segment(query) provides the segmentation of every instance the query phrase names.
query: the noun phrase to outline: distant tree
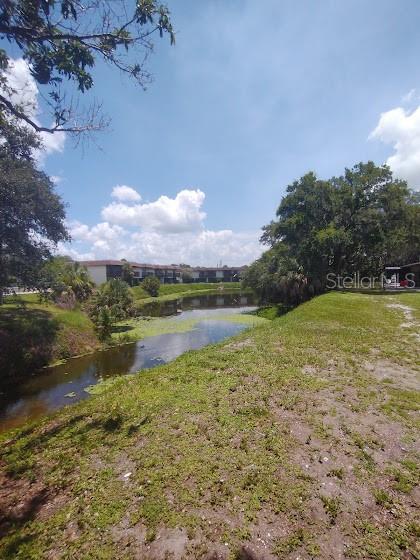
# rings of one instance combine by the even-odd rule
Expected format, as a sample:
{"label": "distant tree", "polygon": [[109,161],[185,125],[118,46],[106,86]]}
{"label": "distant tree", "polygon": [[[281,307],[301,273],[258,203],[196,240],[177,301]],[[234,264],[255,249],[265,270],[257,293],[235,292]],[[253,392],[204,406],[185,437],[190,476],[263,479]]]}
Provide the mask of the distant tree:
{"label": "distant tree", "polygon": [[148,276],[150,277],[145,278],[142,283],[141,286],[149,295],[153,297],[157,297],[159,294],[160,287],[160,283],[159,279],[153,276]]}
{"label": "distant tree", "polygon": [[187,270],[183,270],[181,274],[182,282],[185,283],[191,283],[193,280],[191,273]]}
{"label": "distant tree", "polygon": [[122,260],[122,264],[123,262],[122,269],[122,274],[121,279],[126,282],[129,286],[133,285],[134,276],[134,272],[130,264],[127,260],[123,259]]}
{"label": "distant tree", "polygon": [[79,263],[73,261],[67,257],[54,257],[47,262],[41,271],[39,285],[42,289],[42,293],[43,299],[52,299],[57,303],[64,302],[69,302],[65,307],[69,307],[72,300],[80,303],[86,301],[92,294],[94,285],[90,277],[86,268]]}
{"label": "distant tree", "polygon": [[106,125],[106,121],[100,114],[100,107],[97,103],[84,112],[78,109],[77,94],[74,102],[72,92],[66,96],[62,89],[64,80],[68,80],[74,87],[74,93],[84,93],[94,86],[92,71],[97,61],[101,60],[131,78],[144,89],[152,79],[144,64],[153,49],[152,36],[168,34],[172,44],[175,38],[167,7],[154,0],[87,0],[82,3],[75,0],[8,0],[0,3],[0,36],[4,45],[9,42],[13,51],[18,47],[24,59],[28,62],[31,74],[39,86],[50,86],[45,98],[54,122],[51,126],[41,126],[33,116],[33,108],[23,104],[7,80],[7,72],[10,62],[10,55],[0,48],[0,114],[11,116],[28,125],[36,132],[48,132],[65,131],[76,135],[100,129]]}
{"label": "distant tree", "polygon": [[308,284],[307,279],[295,259],[291,258],[285,245],[279,243],[271,249],[267,251],[245,271],[242,283],[243,287],[251,287],[258,296],[261,302],[268,303],[282,303],[288,306],[294,306],[304,301],[314,294],[314,287]]}
{"label": "distant tree", "polygon": [[122,320],[129,316],[133,307],[133,297],[129,288],[128,284],[120,279],[112,279],[102,285],[94,295],[91,300],[88,306],[88,312],[94,323],[97,324],[100,318],[102,308],[107,308],[109,312],[111,324]]}
{"label": "distant tree", "polygon": [[39,268],[51,257],[51,252],[58,242],[70,239],[64,224],[65,215],[64,206],[61,199],[54,191],[54,184],[44,172],[37,169],[33,157],[34,151],[38,149],[39,143],[35,136],[23,128],[6,123],[0,119],[0,305],[2,301],[4,288],[13,280],[30,286],[37,285]]}
{"label": "distant tree", "polygon": [[98,337],[101,342],[106,342],[111,338],[113,322],[111,313],[108,307],[106,306],[100,308],[98,313],[96,317],[96,321],[94,323],[95,331]]}

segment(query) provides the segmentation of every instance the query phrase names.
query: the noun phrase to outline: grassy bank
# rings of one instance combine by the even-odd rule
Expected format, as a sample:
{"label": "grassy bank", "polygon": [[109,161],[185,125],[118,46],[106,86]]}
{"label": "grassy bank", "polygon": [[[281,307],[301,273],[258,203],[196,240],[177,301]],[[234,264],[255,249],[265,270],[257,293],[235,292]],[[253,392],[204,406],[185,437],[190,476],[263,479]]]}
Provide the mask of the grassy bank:
{"label": "grassy bank", "polygon": [[2,539],[0,558],[160,559],[201,558],[369,558],[384,560],[416,557],[417,531],[414,488],[418,480],[417,434],[420,294],[374,295],[330,293],[304,304],[288,314],[246,332],[230,341],[185,355],[170,364],[113,382],[103,393],[64,411],[41,423],[4,437],[1,448],[2,476],[0,498]]}
{"label": "grassy bank", "polygon": [[161,285],[160,288],[158,297],[150,297],[148,293],[144,291],[141,285],[132,288],[132,290],[135,300],[143,304],[153,302],[159,301],[161,302],[174,300],[183,297],[188,297],[198,295],[204,295],[214,293],[218,293],[219,291],[232,292],[241,291],[242,289],[240,283],[191,283],[187,284],[171,284]]}
{"label": "grassy bank", "polygon": [[92,324],[86,314],[79,309],[71,310],[64,310],[52,304],[39,303],[38,294],[27,294],[15,298],[7,297],[0,309],[0,371],[8,371],[11,376],[18,375],[61,359],[90,352],[101,347],[94,333]]}

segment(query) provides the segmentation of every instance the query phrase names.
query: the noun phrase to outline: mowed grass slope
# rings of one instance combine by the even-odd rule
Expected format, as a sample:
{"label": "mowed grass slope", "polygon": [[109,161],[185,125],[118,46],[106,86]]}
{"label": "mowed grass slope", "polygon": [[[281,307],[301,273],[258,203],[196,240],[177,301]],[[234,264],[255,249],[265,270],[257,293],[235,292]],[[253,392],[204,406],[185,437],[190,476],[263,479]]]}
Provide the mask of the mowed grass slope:
{"label": "mowed grass slope", "polygon": [[1,455],[2,475],[0,496],[2,540],[0,558],[144,559],[195,558],[370,558],[384,560],[416,558],[419,528],[415,502],[418,479],[418,403],[420,294],[372,296],[359,294],[331,293],[308,302],[284,316],[255,328],[227,342],[186,354],[171,364],[118,380],[94,398],[69,408],[39,424],[3,437]]}

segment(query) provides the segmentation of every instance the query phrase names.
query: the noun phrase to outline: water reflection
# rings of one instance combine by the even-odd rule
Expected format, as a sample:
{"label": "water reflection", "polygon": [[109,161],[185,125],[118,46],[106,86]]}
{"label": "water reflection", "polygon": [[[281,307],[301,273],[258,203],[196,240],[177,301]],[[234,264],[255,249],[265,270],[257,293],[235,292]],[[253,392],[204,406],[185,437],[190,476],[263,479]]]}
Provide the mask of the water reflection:
{"label": "water reflection", "polygon": [[142,306],[142,311],[146,316],[159,317],[175,315],[181,311],[186,311],[199,308],[204,309],[213,309],[222,307],[229,308],[236,308],[239,306],[252,306],[256,305],[256,300],[253,294],[226,293],[225,295],[217,294],[187,297],[165,302],[151,302]]}

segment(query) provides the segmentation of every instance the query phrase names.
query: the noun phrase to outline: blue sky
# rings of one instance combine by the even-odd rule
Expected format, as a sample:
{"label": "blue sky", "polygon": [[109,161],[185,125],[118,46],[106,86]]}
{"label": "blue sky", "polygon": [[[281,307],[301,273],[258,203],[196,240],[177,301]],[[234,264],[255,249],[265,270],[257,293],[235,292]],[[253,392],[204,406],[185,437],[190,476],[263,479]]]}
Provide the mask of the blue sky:
{"label": "blue sky", "polygon": [[[420,182],[420,113],[416,113],[420,83],[420,2],[416,0],[283,1],[275,0],[207,0],[203,2],[167,0],[178,36],[175,48],[156,37],[156,49],[148,64],[155,80],[145,93],[103,64],[95,72],[95,96],[103,100],[104,109],[112,118],[112,129],[97,137],[101,150],[91,145],[84,151],[73,149],[68,138],[61,152],[52,152],[45,160],[45,169],[62,180],[56,186],[68,205],[68,217],[75,238],[71,248],[75,256],[122,258],[125,250],[132,260],[176,262],[189,258],[192,264],[243,264],[255,258],[261,250],[257,242],[260,227],[271,220],[288,183],[312,169],[322,177],[341,173],[345,167],[369,158],[380,164],[390,157],[398,175],[408,178],[415,188]],[[184,217],[185,226],[165,227],[165,199],[160,206],[142,207],[124,221],[124,206],[135,204],[143,206],[164,196],[173,200],[181,190],[204,192],[186,205],[173,203],[169,212],[193,212],[193,218]],[[115,185],[132,186],[141,196],[141,202],[110,196]],[[120,205],[117,220],[113,212],[101,212],[113,202]],[[148,218],[148,212],[164,212],[158,222]],[[406,132],[414,127],[414,137]]]}

